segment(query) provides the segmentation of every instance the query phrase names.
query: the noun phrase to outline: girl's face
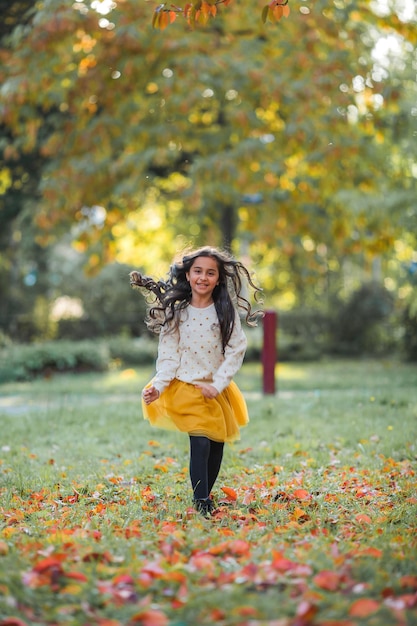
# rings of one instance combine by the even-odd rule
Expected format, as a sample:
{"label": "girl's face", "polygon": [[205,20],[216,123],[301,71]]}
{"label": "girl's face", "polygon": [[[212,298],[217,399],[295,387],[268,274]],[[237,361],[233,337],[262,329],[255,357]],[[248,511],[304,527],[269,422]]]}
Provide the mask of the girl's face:
{"label": "girl's face", "polygon": [[192,292],[192,299],[197,300],[211,301],[213,291],[219,281],[219,270],[217,261],[210,257],[200,256],[195,259],[190,269],[186,274],[186,277],[190,284]]}

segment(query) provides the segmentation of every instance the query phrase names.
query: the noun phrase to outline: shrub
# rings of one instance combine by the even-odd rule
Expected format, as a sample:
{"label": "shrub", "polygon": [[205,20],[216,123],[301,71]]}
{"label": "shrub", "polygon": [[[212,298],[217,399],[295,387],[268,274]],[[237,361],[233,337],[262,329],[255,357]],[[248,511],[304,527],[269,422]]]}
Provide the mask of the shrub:
{"label": "shrub", "polygon": [[396,342],[390,323],[390,318],[394,309],[394,301],[392,296],[380,283],[374,281],[361,285],[357,291],[353,292],[350,298],[346,303],[337,305],[338,310],[332,321],[332,353],[356,356],[363,354],[380,355],[393,348]]}
{"label": "shrub", "polygon": [[102,342],[85,341],[83,342],[46,342],[41,344],[23,345],[14,344],[1,350],[0,355],[0,382],[5,382],[17,380],[29,380],[41,375],[49,375],[56,372],[103,371],[109,367],[110,355],[108,347]]}
{"label": "shrub", "polygon": [[155,362],[157,351],[157,341],[156,337],[145,336],[138,338],[115,337],[107,340],[107,343],[111,358],[119,362],[124,365],[137,366],[151,364]]}
{"label": "shrub", "polygon": [[280,314],[278,319],[279,339],[278,349],[280,361],[307,361],[319,359],[327,350],[329,339],[329,328],[330,324],[329,317],[320,311],[300,309]]}
{"label": "shrub", "polygon": [[404,331],[404,349],[407,359],[411,361],[417,361],[417,294],[414,294],[405,310],[403,315]]}

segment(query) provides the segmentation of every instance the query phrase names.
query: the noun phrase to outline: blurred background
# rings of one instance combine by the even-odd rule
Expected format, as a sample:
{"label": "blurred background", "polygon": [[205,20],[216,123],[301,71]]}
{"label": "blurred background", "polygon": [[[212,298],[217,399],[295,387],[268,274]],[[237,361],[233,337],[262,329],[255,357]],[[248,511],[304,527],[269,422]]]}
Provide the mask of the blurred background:
{"label": "blurred background", "polygon": [[[325,355],[392,357],[417,361],[417,12],[414,0],[289,0],[290,15],[275,24],[260,19],[266,1],[235,0],[227,6],[219,4],[217,16],[192,30],[181,15],[164,31],[152,29],[153,3],[135,0],[1,1],[0,48],[0,344],[3,350],[3,379],[29,376],[23,356],[11,375],[11,354],[20,346],[62,343],[56,354],[69,354],[77,341],[107,348],[95,357],[102,366],[108,359],[134,364],[154,357],[154,346],[143,324],[145,305],[143,297],[129,287],[129,273],[133,268],[163,279],[174,256],[189,246],[209,244],[229,249],[248,266],[265,293],[264,306],[278,312],[279,356],[281,360],[318,359]],[[248,358],[259,358],[262,331],[249,331]],[[60,368],[49,353],[39,368]],[[72,368],[93,365],[68,356]]]}

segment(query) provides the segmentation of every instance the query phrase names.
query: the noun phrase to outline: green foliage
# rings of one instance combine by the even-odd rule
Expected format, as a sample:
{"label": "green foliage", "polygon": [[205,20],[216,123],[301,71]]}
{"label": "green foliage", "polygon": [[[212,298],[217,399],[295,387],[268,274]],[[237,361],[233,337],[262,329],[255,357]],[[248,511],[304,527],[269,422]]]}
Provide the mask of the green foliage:
{"label": "green foliage", "polygon": [[278,347],[279,359],[285,361],[303,361],[316,360],[320,358],[328,352],[329,340],[329,334],[330,316],[319,311],[298,309],[289,312],[284,312],[280,314],[278,319],[279,325]]}
{"label": "green foliage", "polygon": [[115,337],[111,338],[106,341],[110,354],[111,358],[121,365],[126,366],[138,366],[148,364],[154,365],[157,352],[157,341],[155,337],[144,336],[139,338]]}
{"label": "green foliage", "polygon": [[43,376],[47,377],[55,373],[72,371],[76,372],[93,370],[100,371],[106,370],[109,366],[110,360],[109,350],[105,344],[97,341],[85,341],[81,342],[46,342],[41,344],[25,345],[16,345],[12,344],[0,351],[0,382],[16,380],[29,380],[38,376]]}
{"label": "green foliage", "polygon": [[377,282],[370,282],[361,286],[358,290],[354,291],[346,303],[339,303],[338,310],[332,321],[332,350],[336,353],[349,355],[356,355],[364,353],[373,354],[385,354],[395,346],[395,336],[389,322],[394,309],[393,295]]}
{"label": "green foliage", "polygon": [[410,300],[404,312],[404,350],[407,357],[410,361],[417,361],[417,295],[415,291],[413,296]]}
{"label": "green foliage", "polygon": [[39,376],[48,377],[56,373],[72,372],[101,371],[124,366],[154,365],[157,351],[157,345],[155,338],[146,336],[139,338],[131,338],[119,336],[106,339],[75,341],[51,341],[38,344],[24,345],[15,344],[8,342],[0,351],[0,382],[19,380],[30,380]]}
{"label": "green foliage", "polygon": [[129,274],[133,267],[117,263],[108,264],[93,276],[87,276],[83,271],[82,264],[85,259],[81,255],[73,264],[67,263],[67,267],[61,267],[54,261],[52,270],[55,276],[60,281],[59,290],[67,296],[79,299],[83,310],[83,315],[79,318],[64,317],[58,320],[57,338],[61,338],[77,340],[92,337],[103,337],[123,335],[134,336],[142,334],[145,330],[144,322],[146,305],[144,297],[130,287]]}

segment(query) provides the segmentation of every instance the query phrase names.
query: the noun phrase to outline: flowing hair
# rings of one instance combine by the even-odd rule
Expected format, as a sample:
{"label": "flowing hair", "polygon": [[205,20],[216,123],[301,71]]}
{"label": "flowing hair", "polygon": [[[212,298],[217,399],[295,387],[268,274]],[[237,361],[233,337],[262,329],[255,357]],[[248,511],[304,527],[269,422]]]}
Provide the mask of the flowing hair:
{"label": "flowing hair", "polygon": [[228,253],[206,245],[183,256],[181,261],[172,264],[166,281],[161,280],[157,281],[136,271],[130,273],[130,286],[153,294],[145,322],[149,330],[158,334],[164,326],[172,321],[177,329],[180,317],[179,312],[185,309],[190,304],[192,296],[191,287],[186,277],[197,257],[210,257],[216,261],[219,273],[219,281],[213,291],[212,296],[220,325],[223,353],[229,342],[235,323],[236,308],[245,311],[245,321],[250,326],[255,326],[258,318],[263,315],[261,310],[254,311],[249,301],[242,293],[245,281],[254,291],[254,298],[258,303],[262,289],[254,283],[247,269],[241,262],[236,260]]}

